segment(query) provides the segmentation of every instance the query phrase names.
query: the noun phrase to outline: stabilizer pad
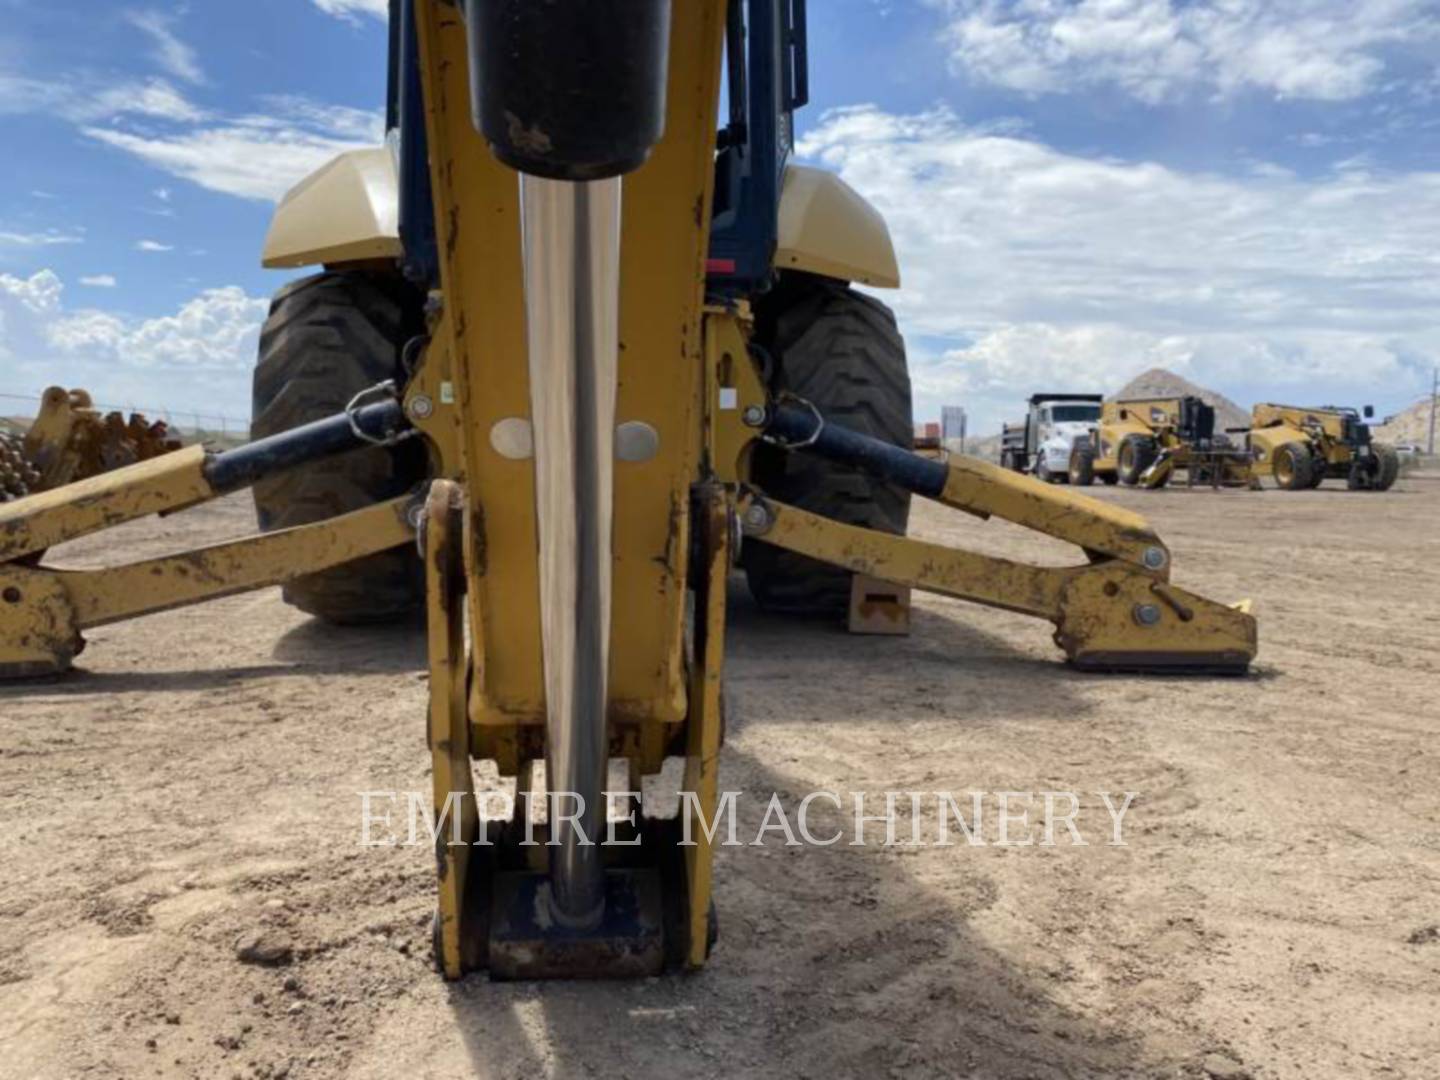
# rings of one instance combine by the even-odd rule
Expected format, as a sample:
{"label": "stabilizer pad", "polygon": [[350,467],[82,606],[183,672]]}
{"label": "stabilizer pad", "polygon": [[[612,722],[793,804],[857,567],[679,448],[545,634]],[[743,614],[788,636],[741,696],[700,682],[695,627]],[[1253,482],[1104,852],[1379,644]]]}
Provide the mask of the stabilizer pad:
{"label": "stabilizer pad", "polygon": [[489,948],[490,977],[503,980],[559,978],[630,978],[660,975],[665,964],[660,874],[656,869],[605,871],[606,909],[599,926],[579,931],[556,923],[550,908],[548,877],[540,873],[504,872],[495,877]]}

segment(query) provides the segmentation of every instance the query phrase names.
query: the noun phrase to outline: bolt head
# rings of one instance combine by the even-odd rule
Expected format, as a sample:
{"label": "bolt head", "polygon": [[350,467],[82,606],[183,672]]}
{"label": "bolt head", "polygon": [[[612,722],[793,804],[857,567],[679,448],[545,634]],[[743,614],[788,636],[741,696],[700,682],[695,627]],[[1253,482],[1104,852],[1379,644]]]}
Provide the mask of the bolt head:
{"label": "bolt head", "polygon": [[418,421],[422,421],[432,416],[434,412],[434,402],[429,396],[422,394],[417,394],[410,400],[407,411],[411,418]]}
{"label": "bolt head", "polygon": [[758,529],[766,527],[769,523],[769,514],[764,506],[757,503],[752,505],[746,510],[744,519],[747,527]]}
{"label": "bolt head", "polygon": [[1168,554],[1162,547],[1152,546],[1146,549],[1143,554],[1143,563],[1148,569],[1157,570],[1164,568],[1168,562]]}
{"label": "bolt head", "polygon": [[1137,623],[1142,626],[1151,627],[1158,625],[1163,617],[1158,605],[1147,603],[1137,604],[1134,610],[1134,616]]}
{"label": "bolt head", "polygon": [[742,414],[742,419],[745,424],[751,427],[760,427],[765,423],[766,415],[766,410],[761,406],[756,405],[746,406]]}

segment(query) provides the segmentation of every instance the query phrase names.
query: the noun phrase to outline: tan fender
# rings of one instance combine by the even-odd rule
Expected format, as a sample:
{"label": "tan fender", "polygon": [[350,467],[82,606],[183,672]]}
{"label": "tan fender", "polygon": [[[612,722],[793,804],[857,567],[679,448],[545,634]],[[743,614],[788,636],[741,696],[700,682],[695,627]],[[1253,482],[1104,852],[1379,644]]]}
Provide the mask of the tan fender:
{"label": "tan fender", "polygon": [[288,268],[372,259],[399,258],[402,253],[398,224],[398,179],[393,156],[387,147],[344,152],[291,189],[277,207],[263,249],[263,265],[268,268]]}
{"label": "tan fender", "polygon": [[885,220],[876,209],[837,175],[809,167],[793,165],[786,168],[780,205],[778,241],[775,264],[778,269],[793,269],[882,288],[899,288],[900,278],[895,251]]}

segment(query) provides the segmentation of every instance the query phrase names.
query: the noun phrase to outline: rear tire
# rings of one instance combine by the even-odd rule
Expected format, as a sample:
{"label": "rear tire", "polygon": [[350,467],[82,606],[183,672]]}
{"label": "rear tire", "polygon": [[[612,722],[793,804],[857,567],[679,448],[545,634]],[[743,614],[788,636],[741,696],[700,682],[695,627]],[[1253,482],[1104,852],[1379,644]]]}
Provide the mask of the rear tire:
{"label": "rear tire", "polygon": [[[903,343],[891,311],[877,300],[855,291],[840,281],[790,272],[757,305],[756,342],[768,351],[774,363],[769,379],[772,392],[787,391],[814,404],[826,418],[853,430],[910,450],[913,440],[911,390]],[[816,456],[759,443],[754,450],[751,478],[765,493],[781,501],[834,520],[897,535],[906,533],[911,494],[865,473],[841,467]],[[852,573],[757,541],[744,544],[742,559],[751,593],[765,610],[799,615],[843,615],[849,608]]]}
{"label": "rear tire", "polygon": [[1281,445],[1274,452],[1274,475],[1277,486],[1282,490],[1295,491],[1306,490],[1311,487],[1314,465],[1313,457],[1308,447],[1301,442],[1292,442]]}
{"label": "rear tire", "polygon": [[1378,459],[1379,467],[1375,490],[1383,492],[1389,490],[1397,480],[1400,472],[1400,457],[1394,447],[1387,444],[1375,443],[1372,448]]}
{"label": "rear tire", "polygon": [[1351,466],[1347,483],[1348,490],[1357,491],[1385,491],[1392,487],[1398,477],[1399,471],[1399,458],[1393,448],[1385,444],[1372,444],[1372,456],[1363,460],[1356,460]]}
{"label": "rear tire", "polygon": [[[397,275],[352,271],[325,272],[292,283],[276,294],[261,337],[259,362],[254,375],[254,438],[268,437],[341,412],[358,392],[387,380],[404,381],[401,354],[406,343],[423,330],[423,298]],[[300,467],[256,484],[253,492],[260,529],[269,532],[324,520],[403,494],[424,480],[427,473],[426,453],[417,439],[389,448],[367,448]],[[326,621],[339,624],[361,624],[397,619],[419,606],[423,599],[423,567],[414,551],[404,547],[300,578],[284,587],[285,602]]]}
{"label": "rear tire", "polygon": [[1134,486],[1139,483],[1140,478],[1155,460],[1158,455],[1158,450],[1154,439],[1148,436],[1133,434],[1125,437],[1121,444],[1118,456],[1118,475],[1120,480],[1128,486]]}
{"label": "rear tire", "polygon": [[1088,439],[1077,439],[1072,449],[1069,467],[1069,477],[1071,485],[1083,487],[1091,486],[1095,478],[1094,468],[1095,452]]}

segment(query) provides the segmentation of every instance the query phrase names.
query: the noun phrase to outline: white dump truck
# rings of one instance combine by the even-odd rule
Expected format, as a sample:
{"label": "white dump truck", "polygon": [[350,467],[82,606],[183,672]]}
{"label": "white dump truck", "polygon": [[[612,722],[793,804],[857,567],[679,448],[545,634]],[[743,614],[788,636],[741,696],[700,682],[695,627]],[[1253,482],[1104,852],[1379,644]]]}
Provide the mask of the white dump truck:
{"label": "white dump truck", "polygon": [[1032,474],[1048,483],[1066,480],[1073,445],[1078,436],[1094,437],[1100,416],[1103,394],[1075,394],[1043,393],[1030,396],[1027,417],[1023,422],[1005,425],[1002,434],[1001,465],[1018,472]]}

